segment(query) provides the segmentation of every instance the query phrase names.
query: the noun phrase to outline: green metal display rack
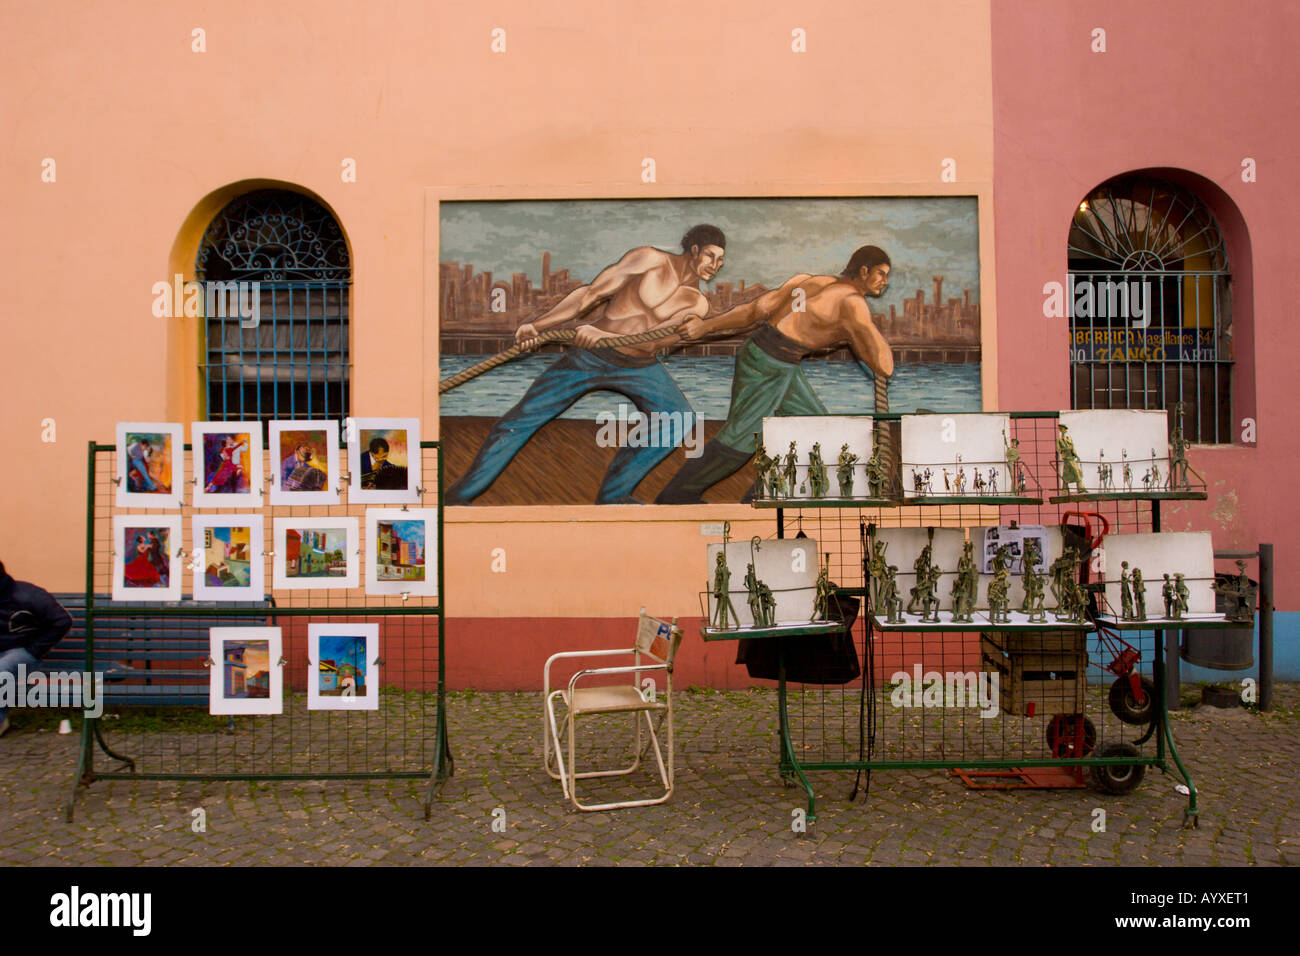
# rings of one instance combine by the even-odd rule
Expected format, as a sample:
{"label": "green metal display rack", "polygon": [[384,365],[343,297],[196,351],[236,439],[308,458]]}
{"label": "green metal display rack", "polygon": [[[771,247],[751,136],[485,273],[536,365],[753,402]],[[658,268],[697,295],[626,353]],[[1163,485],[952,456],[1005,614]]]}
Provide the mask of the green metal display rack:
{"label": "green metal display rack", "polygon": [[[175,781],[425,779],[424,816],[428,820],[434,794],[454,770],[445,721],[443,465],[440,442],[421,442],[422,475],[436,475],[436,487],[420,491],[425,500],[432,490],[437,500],[436,598],[403,595],[355,598],[356,590],[268,591],[267,603],[245,604],[184,601],[165,603],[110,603],[105,596],[111,592],[115,446],[90,442],[88,451],[85,595],[85,671],[96,672],[96,622],[112,637],[116,662],[138,660],[126,679],[131,687],[148,689],[151,705],[189,707],[184,729],[117,733],[112,748],[105,739],[104,716],[83,719],[75,778],[65,810],[70,821],[78,792],[98,780],[171,780]],[[195,703],[195,680],[208,674],[194,659],[196,632],[215,620],[224,625],[249,622],[283,627],[284,713],[270,716],[207,717],[205,705]],[[307,710],[307,622],[380,622],[380,676],[391,684],[380,689],[378,711]],[[335,506],[267,506],[259,511],[268,530],[274,517],[357,517],[363,532],[365,505],[346,503]],[[219,515],[252,509],[195,509],[187,502],[178,510],[130,509],[143,520],[160,514],[181,515],[186,538],[192,514]],[[193,669],[195,677],[178,677],[174,664],[154,671],[156,657]],[[265,535],[266,582],[272,582],[273,537]],[[95,767],[96,746],[120,765],[109,770]],[[110,701],[120,670],[103,687]],[[171,628],[190,640],[169,638]],[[135,635],[134,622],[150,623]]]}
{"label": "green metal display rack", "polygon": [[[946,768],[973,786],[985,778],[1018,779],[1016,786],[1083,786],[1085,769],[1106,782],[1135,785],[1145,767],[1177,771],[1188,792],[1183,824],[1196,825],[1198,792],[1179,756],[1170,730],[1166,697],[1167,653],[1177,667],[1177,648],[1158,625],[1100,633],[1095,620],[1075,629],[960,624],[908,629],[878,623],[870,606],[864,558],[865,528],[930,526],[960,528],[982,525],[1055,525],[1087,514],[1106,518],[1111,533],[1159,531],[1161,499],[1206,497],[1203,488],[1190,491],[1077,497],[1046,503],[1037,495],[889,502],[755,501],[755,507],[776,509],[776,537],[787,536],[787,512],[793,512],[800,531],[817,540],[819,552],[832,552],[832,576],[840,592],[869,602],[855,627],[857,652],[862,656],[860,686],[792,685],[786,678],[786,661],[801,638],[779,640],[780,774],[787,785],[800,785],[806,793],[808,820],[815,819],[815,793],[808,774],[818,771],[857,771],[860,783],[873,770]],[[984,670],[1000,650],[999,666],[1058,655],[1039,670],[1022,674],[1020,689],[1036,688],[1038,710],[1017,699],[991,719],[961,708],[891,707],[890,674],[920,659],[928,672]],[[1010,413],[1028,478],[1042,487],[1055,487],[1055,413]],[[1122,644],[1138,656],[1129,666],[1148,690],[1147,710],[1135,715],[1133,700],[1107,713],[1107,697],[1087,689],[1086,676],[1121,679],[1106,648]],[[1085,660],[1071,680],[1060,680],[1059,700],[1041,688],[1069,670],[1060,659],[1080,646]],[[785,637],[789,632],[706,632],[706,640]],[[875,414],[878,426],[892,430],[896,449],[899,413]]]}

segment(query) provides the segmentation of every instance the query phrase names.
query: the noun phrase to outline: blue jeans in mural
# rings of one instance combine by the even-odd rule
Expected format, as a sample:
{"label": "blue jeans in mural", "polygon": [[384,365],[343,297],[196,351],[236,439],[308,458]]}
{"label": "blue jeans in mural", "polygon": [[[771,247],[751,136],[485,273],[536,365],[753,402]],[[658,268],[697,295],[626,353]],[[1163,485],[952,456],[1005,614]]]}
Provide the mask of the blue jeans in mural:
{"label": "blue jeans in mural", "polygon": [[589,350],[573,347],[535,380],[521,400],[495,424],[467,472],[449,488],[443,498],[446,505],[468,504],[488,489],[514,457],[542,426],[553,420],[585,394],[606,389],[627,396],[642,414],[665,413],[673,417],[662,420],[683,423],[681,428],[673,427],[670,441],[648,442],[642,447],[620,446],[607,472],[596,499],[597,505],[633,502],[632,493],[641,480],[673,450],[694,425],[694,415],[690,405],[661,362],[633,366],[618,364],[625,356],[610,361]]}

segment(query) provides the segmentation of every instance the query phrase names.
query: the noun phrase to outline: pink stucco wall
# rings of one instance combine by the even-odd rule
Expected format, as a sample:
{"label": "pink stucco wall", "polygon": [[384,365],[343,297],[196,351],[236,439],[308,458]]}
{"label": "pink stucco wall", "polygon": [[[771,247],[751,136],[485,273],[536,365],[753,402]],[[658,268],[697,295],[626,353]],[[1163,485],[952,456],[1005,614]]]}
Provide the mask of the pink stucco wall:
{"label": "pink stucco wall", "polygon": [[[1300,35],[1300,8],[1282,3],[1223,4],[1200,1],[1148,4],[1103,0],[1084,5],[996,0],[992,5],[995,170],[994,200],[999,306],[999,401],[1003,409],[1069,408],[1068,320],[1043,318],[1044,283],[1066,280],[1066,236],[1076,206],[1096,185],[1122,172],[1151,169],[1194,190],[1210,207],[1225,232],[1233,281],[1236,360],[1236,445],[1195,447],[1190,463],[1208,478],[1209,501],[1164,506],[1164,530],[1210,529],[1217,548],[1252,550],[1262,540],[1276,545],[1277,604],[1282,611],[1300,608],[1297,598],[1300,519],[1287,476],[1300,475],[1300,449],[1294,422],[1297,394],[1295,362],[1300,336],[1293,312],[1299,293],[1291,237],[1298,211],[1294,158],[1300,145],[1300,129],[1285,121],[1300,80],[1293,44]],[[1244,418],[1257,419],[1257,444],[1239,442]],[[1256,160],[1257,182],[1242,182],[1243,159]],[[1106,52],[1093,52],[1093,30],[1105,30]]]}

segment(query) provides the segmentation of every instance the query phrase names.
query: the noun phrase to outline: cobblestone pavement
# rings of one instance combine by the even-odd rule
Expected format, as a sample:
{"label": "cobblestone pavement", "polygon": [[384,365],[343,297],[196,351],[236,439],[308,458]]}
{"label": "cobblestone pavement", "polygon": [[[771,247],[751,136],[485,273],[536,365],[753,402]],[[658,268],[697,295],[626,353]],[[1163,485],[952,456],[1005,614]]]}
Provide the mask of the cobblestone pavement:
{"label": "cobblestone pavement", "polygon": [[[1151,767],[1137,790],[1120,798],[1091,790],[971,790],[942,770],[876,771],[868,795],[849,803],[852,773],[814,773],[819,817],[802,834],[791,829],[803,804],[801,790],[784,788],[776,771],[775,696],[771,691],[680,692],[677,699],[677,791],[667,805],[584,815],[571,810],[540,766],[540,695],[462,692],[449,699],[449,728],[456,769],[425,822],[422,811],[423,781],[237,782],[100,781],[79,795],[74,823],[65,822],[62,809],[74,772],[78,738],[23,726],[23,711],[0,746],[0,863],[30,865],[261,864],[701,865],[916,864],[1280,865],[1300,863],[1300,685],[1279,685],[1275,713],[1180,711],[1173,716],[1174,739],[1200,793],[1200,828],[1182,827],[1186,798],[1176,791],[1177,778]],[[1105,811],[1105,832],[1094,832],[1097,807]],[[200,807],[206,818],[206,832],[192,829]],[[108,738],[129,751],[129,735],[112,735]],[[653,784],[648,774],[619,785]]]}

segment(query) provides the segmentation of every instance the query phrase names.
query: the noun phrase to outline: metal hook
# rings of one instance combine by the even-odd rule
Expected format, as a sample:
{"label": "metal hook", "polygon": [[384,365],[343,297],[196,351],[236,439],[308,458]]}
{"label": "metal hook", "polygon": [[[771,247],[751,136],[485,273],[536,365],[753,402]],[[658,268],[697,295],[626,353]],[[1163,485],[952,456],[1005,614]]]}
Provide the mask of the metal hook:
{"label": "metal hook", "polygon": [[287,666],[289,662],[284,656],[281,656],[277,662],[277,665],[281,667]]}
{"label": "metal hook", "polygon": [[216,662],[211,658],[213,657],[209,656],[203,661],[203,666],[206,668],[210,668],[216,666]]}
{"label": "metal hook", "polygon": [[404,603],[408,600],[410,596],[410,592],[403,591],[401,593],[401,597]]}
{"label": "metal hook", "polygon": [[122,481],[122,477],[112,477],[111,482],[115,485],[120,485]]}

